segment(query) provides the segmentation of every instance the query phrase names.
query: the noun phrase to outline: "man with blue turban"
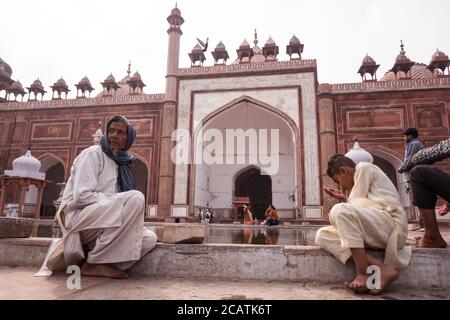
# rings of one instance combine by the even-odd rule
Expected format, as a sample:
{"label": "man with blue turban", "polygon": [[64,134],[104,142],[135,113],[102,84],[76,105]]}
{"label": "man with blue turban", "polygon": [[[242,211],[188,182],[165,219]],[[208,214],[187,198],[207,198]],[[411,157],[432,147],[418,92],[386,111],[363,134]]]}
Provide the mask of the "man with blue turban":
{"label": "man with blue turban", "polygon": [[51,270],[64,269],[69,266],[76,265],[81,266],[81,275],[105,277],[120,279],[127,277],[126,270],[156,246],[157,238],[155,234],[144,227],[145,196],[134,188],[134,182],[129,167],[134,158],[128,152],[136,137],[136,131],[127,119],[121,116],[115,116],[107,122],[106,135],[101,138],[99,145],[95,145],[83,150],[74,161],[61,204],[56,216],[63,233],[63,237],[53,241],[43,265],[37,276],[46,276],[51,275]]}

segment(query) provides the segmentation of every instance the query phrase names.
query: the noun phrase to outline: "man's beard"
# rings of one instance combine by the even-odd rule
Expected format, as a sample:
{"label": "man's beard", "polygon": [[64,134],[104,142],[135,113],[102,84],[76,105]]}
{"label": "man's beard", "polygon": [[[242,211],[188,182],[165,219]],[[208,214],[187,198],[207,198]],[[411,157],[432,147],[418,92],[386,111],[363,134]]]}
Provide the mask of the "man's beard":
{"label": "man's beard", "polygon": [[117,156],[119,151],[117,149],[113,149],[111,150],[114,156]]}

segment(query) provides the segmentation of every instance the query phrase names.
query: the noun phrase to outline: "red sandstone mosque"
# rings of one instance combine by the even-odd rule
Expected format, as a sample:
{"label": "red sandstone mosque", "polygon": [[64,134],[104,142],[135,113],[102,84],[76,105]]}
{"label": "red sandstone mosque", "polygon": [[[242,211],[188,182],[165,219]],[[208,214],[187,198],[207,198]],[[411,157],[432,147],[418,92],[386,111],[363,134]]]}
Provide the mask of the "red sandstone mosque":
{"label": "red sandstone mosque", "polygon": [[[181,29],[184,20],[179,9],[174,7],[169,16],[167,69],[165,93],[146,95],[141,75],[130,71],[119,81],[111,74],[101,83],[102,92],[91,97],[94,87],[86,76],[72,89],[61,78],[47,88],[38,79],[25,89],[20,82],[12,80],[12,68],[0,58],[0,172],[11,169],[13,160],[25,154],[29,148],[41,164],[40,171],[47,176],[40,209],[40,218],[51,219],[55,213],[54,202],[59,196],[62,182],[68,179],[72,162],[81,151],[93,144],[99,129],[104,132],[107,120],[115,114],[122,114],[131,120],[137,130],[137,140],[131,151],[136,158],[133,168],[137,189],[145,193],[147,204],[146,219],[156,221],[172,220],[193,221],[199,208],[213,207],[217,217],[231,220],[232,209],[237,199],[248,196],[258,218],[269,204],[275,205],[282,221],[322,223],[327,221],[328,212],[334,203],[321,189],[334,183],[326,176],[327,160],[336,153],[346,153],[352,148],[356,136],[360,145],[373,156],[374,162],[384,170],[397,187],[411,220],[417,219],[416,212],[410,208],[410,200],[403,178],[397,171],[403,161],[404,147],[402,132],[409,127],[419,128],[422,142],[429,146],[449,137],[450,109],[450,58],[439,50],[432,54],[429,63],[419,63],[407,56],[403,42],[399,54],[383,77],[377,78],[378,64],[369,56],[364,57],[358,71],[362,80],[355,83],[336,84],[318,83],[316,60],[302,60],[304,46],[295,35],[287,45],[281,47],[271,37],[261,47],[256,34],[252,45],[245,39],[234,53],[221,42],[209,53],[201,41],[189,54],[191,68],[179,68]],[[240,129],[279,129],[279,171],[274,175],[265,175],[263,166],[239,164],[180,164],[171,162],[171,152],[175,142],[170,139],[175,129],[186,129],[191,135],[190,153],[194,154],[199,147],[195,142],[200,131],[208,129]],[[210,53],[215,65],[205,67],[204,62]],[[444,170],[450,173],[450,161],[438,164]],[[76,99],[67,99],[67,92],[77,90]]]}

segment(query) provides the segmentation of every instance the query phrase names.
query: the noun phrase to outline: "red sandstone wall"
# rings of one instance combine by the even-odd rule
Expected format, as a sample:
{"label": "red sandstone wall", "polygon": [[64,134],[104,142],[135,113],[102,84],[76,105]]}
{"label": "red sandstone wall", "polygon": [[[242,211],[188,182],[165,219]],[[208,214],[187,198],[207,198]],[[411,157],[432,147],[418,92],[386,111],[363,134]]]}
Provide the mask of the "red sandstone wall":
{"label": "red sandstone wall", "polygon": [[[418,90],[392,93],[386,92],[377,93],[334,95],[334,110],[336,117],[336,126],[338,141],[338,152],[345,153],[352,147],[355,135],[359,138],[362,147],[380,146],[403,160],[404,152],[404,146],[402,131],[409,127],[416,127],[419,131],[422,142],[427,146],[431,146],[450,136],[449,124],[450,120],[450,90],[432,90],[422,91]],[[450,173],[450,161],[448,160],[436,165]]]}
{"label": "red sandstone wall", "polygon": [[24,154],[30,143],[33,156],[39,158],[50,154],[62,160],[65,170],[66,180],[70,172],[70,168],[76,156],[84,149],[93,144],[93,135],[98,128],[100,121],[102,130],[104,133],[107,119],[113,115],[120,114],[130,119],[137,129],[137,139],[131,150],[138,158],[146,164],[149,174],[147,193],[148,204],[156,204],[159,174],[160,140],[161,114],[162,106],[159,102],[142,104],[121,106],[103,106],[50,109],[21,110],[16,113],[12,111],[0,111],[0,171],[11,168],[13,159]]}
{"label": "red sandstone wall", "polygon": [[[403,160],[404,154],[403,130],[409,127],[416,127],[419,131],[421,140],[427,146],[431,146],[450,136],[450,89],[438,89],[434,90],[420,90],[396,92],[357,93],[333,95],[334,112],[336,121],[337,143],[337,152],[346,153],[353,145],[353,138],[357,136],[363,148],[377,147]],[[434,165],[450,174],[450,158],[442,162]]]}

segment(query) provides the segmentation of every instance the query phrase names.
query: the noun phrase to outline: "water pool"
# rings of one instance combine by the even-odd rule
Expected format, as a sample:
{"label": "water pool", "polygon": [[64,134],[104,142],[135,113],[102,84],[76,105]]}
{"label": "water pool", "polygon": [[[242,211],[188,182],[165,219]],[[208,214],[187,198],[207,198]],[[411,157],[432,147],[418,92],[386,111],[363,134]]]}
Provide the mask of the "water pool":
{"label": "water pool", "polygon": [[[315,245],[315,236],[319,226],[274,226],[270,227],[264,226],[225,225],[206,224],[206,235],[203,243],[212,244],[238,244],[261,245],[285,245],[304,246]],[[40,221],[37,236],[40,237],[52,237],[53,232],[51,221]],[[156,232],[157,229],[163,228],[164,224],[146,224],[146,227]]]}

